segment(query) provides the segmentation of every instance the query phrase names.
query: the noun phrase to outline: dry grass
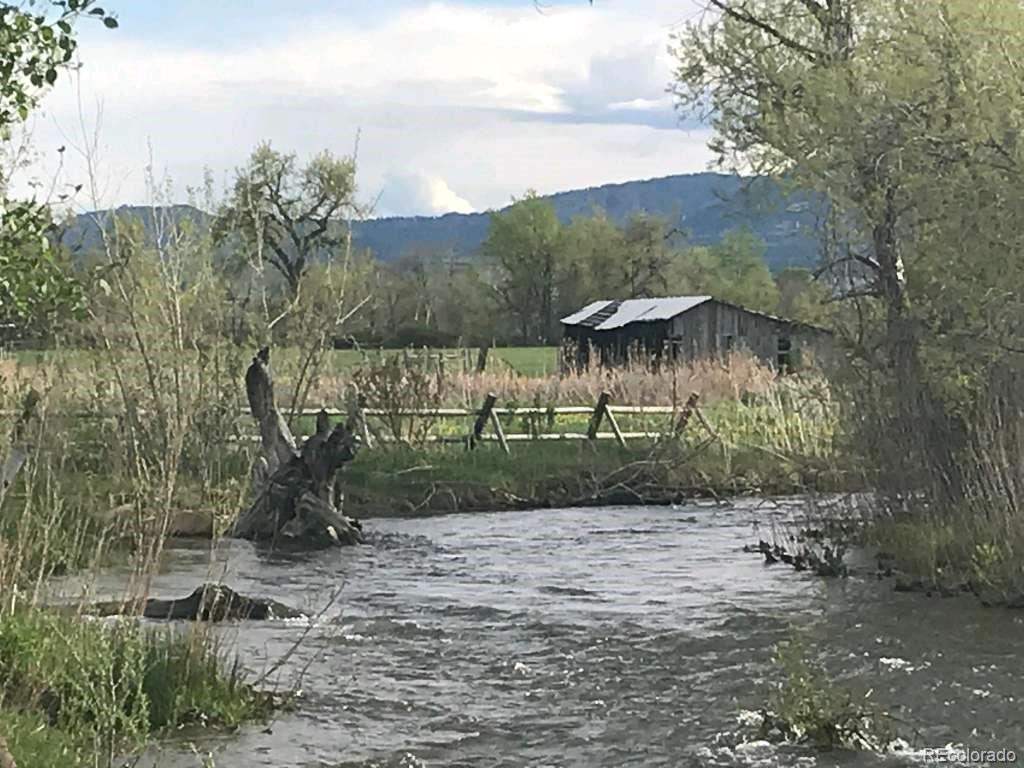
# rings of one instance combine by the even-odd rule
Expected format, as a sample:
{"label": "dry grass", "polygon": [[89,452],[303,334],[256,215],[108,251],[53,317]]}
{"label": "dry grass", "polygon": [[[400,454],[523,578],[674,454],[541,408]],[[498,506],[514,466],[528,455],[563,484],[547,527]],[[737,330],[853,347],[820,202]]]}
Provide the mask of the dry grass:
{"label": "dry grass", "polygon": [[[769,393],[778,379],[775,370],[749,356],[735,353],[724,360],[703,360],[667,365],[654,372],[640,364],[566,374],[523,375],[501,364],[483,373],[457,371],[445,374],[440,382],[441,404],[450,407],[477,407],[488,393],[494,393],[502,404],[557,406],[562,405],[592,405],[602,392],[609,391],[615,404],[681,406],[692,392],[699,392],[704,405]],[[115,406],[118,395],[111,381],[98,374],[99,353],[77,350],[43,355],[0,358],[0,389],[31,386],[51,392],[51,400],[62,408],[76,410]],[[309,406],[342,407],[350,394],[355,372],[335,371],[318,376],[305,402]],[[282,402],[299,373],[295,355],[274,354],[273,367]],[[240,407],[245,403],[241,375],[249,350],[235,350],[222,356],[234,359],[233,375],[238,379],[235,400]],[[188,351],[183,366],[194,371],[204,362]],[[126,356],[123,365],[133,365]]]}
{"label": "dry grass", "polygon": [[[602,392],[609,391],[615,404],[680,406],[692,392],[699,392],[703,403],[708,404],[768,392],[777,378],[774,370],[748,356],[733,353],[726,361],[706,360],[667,365],[654,372],[639,364],[560,375],[525,376],[505,367],[482,373],[460,371],[443,377],[442,404],[451,407],[477,407],[488,393],[494,393],[502,405],[593,405]],[[353,377],[335,374],[321,378],[312,392],[311,403],[333,404],[346,402]]]}

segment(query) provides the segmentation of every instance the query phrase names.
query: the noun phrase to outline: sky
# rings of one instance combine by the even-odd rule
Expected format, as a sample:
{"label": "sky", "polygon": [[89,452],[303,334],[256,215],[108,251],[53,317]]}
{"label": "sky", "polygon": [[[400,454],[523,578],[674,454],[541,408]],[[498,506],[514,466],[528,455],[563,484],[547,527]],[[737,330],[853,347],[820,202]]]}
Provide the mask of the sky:
{"label": "sky", "polygon": [[[36,161],[20,180],[39,179],[48,190],[59,166],[59,189],[84,181],[88,175],[80,148],[94,136],[96,194],[79,193],[77,207],[104,206],[185,200],[208,172],[221,190],[259,141],[306,158],[325,148],[337,154],[357,153],[359,196],[378,215],[432,215],[499,208],[530,189],[545,193],[707,169],[709,132],[697,122],[681,120],[666,92],[671,78],[670,34],[697,13],[695,0],[548,0],[538,10],[532,0],[362,0],[218,0],[107,0],[103,5],[120,19],[117,31],[90,22],[80,25],[80,71],[62,78],[30,123]],[[146,167],[151,166],[162,192],[154,193]]]}

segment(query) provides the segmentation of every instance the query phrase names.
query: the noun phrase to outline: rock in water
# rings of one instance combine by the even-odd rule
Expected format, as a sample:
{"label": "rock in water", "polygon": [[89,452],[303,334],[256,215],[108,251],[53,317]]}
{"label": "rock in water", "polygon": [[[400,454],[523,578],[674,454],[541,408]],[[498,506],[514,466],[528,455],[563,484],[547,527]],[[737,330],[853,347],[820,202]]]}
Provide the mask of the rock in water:
{"label": "rock in water", "polygon": [[335,504],[337,475],[343,464],[354,459],[360,439],[342,422],[332,428],[328,414],[323,409],[317,417],[316,431],[298,450],[286,422],[276,410],[269,361],[269,348],[263,348],[255,356],[246,374],[246,391],[251,410],[260,429],[262,451],[252,474],[255,498],[249,508],[240,514],[232,529],[233,536],[292,549],[318,549],[362,543],[363,538],[358,523],[342,514]]}

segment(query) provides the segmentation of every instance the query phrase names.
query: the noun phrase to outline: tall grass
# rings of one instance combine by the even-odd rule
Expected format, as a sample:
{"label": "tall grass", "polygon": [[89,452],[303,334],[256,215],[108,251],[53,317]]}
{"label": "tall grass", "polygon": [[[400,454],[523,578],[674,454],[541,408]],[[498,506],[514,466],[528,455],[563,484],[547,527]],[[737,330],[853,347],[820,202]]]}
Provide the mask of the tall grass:
{"label": "tall grass", "polygon": [[1024,398],[1019,387],[1020,371],[1009,363],[985,372],[983,385],[973,387],[966,398],[951,398],[924,379],[895,383],[879,379],[864,384],[851,400],[857,410],[843,419],[853,427],[851,447],[872,470],[869,476],[874,489],[867,536],[914,585],[944,591],[973,590],[985,603],[1024,607],[1024,428]]}
{"label": "tall grass", "polygon": [[[503,404],[593,405],[602,392],[609,391],[615,403],[635,405],[682,405],[692,391],[700,392],[705,403],[766,392],[777,378],[774,371],[748,355],[735,353],[722,360],[698,360],[663,366],[655,371],[641,361],[613,367],[566,373],[551,372],[543,375],[524,375],[507,366],[498,366],[481,373],[459,370],[445,373],[443,395],[439,404],[452,407],[477,407],[488,393],[494,393]],[[322,377],[313,393],[314,402],[344,403],[354,378],[349,374],[335,374]]]}
{"label": "tall grass", "polygon": [[[146,631],[133,621],[101,622],[85,616],[90,578],[107,565],[112,552],[129,563],[132,576],[122,587],[121,599],[128,607],[146,599],[151,575],[160,565],[159,538],[166,526],[162,518],[153,516],[144,496],[131,493],[131,476],[120,476],[115,464],[107,468],[108,477],[58,428],[60,417],[51,417],[44,397],[39,417],[23,437],[32,449],[26,467],[0,509],[0,731],[21,766],[107,766],[116,755],[140,747],[153,733],[191,723],[231,725],[260,714],[266,701],[244,683],[236,663],[211,633],[198,626],[179,633]],[[70,570],[81,572],[84,586],[79,605],[56,607],[50,605],[50,578]],[[133,500],[116,515],[107,514],[113,487],[126,488]],[[1,402],[9,406],[19,393],[16,386]],[[9,424],[0,424],[4,434],[9,434]]]}
{"label": "tall grass", "polygon": [[[108,239],[102,291],[90,301],[86,324],[99,349],[89,353],[0,360],[0,462],[18,447],[27,454],[23,470],[0,498],[0,728],[20,764],[31,766],[103,766],[161,731],[191,723],[233,724],[260,714],[266,701],[242,680],[238,666],[212,634],[198,627],[183,633],[153,633],[132,621],[100,622],[87,617],[88,582],[115,557],[129,566],[120,597],[129,613],[147,598],[176,512],[190,502],[235,507],[246,492],[240,488],[246,465],[223,448],[236,422],[240,357],[196,343],[203,330],[194,324],[195,304],[206,285],[198,274],[191,282],[183,280],[190,246],[183,239],[163,244],[159,257],[142,253],[137,231],[114,228]],[[69,608],[50,605],[50,578],[67,570],[78,570],[85,585],[79,605]],[[41,395],[34,415],[11,441],[13,424],[30,389]]]}

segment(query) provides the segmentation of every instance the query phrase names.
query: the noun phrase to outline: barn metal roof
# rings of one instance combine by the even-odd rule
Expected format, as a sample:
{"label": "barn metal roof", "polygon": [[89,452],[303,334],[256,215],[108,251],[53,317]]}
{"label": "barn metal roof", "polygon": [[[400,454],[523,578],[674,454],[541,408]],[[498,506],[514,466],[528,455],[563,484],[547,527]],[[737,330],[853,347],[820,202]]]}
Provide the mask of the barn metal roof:
{"label": "barn metal roof", "polygon": [[617,329],[634,322],[650,322],[670,319],[710,300],[712,296],[683,296],[649,299],[630,299],[619,302],[605,300],[592,302],[582,309],[562,319],[563,324],[590,327],[600,331]]}

